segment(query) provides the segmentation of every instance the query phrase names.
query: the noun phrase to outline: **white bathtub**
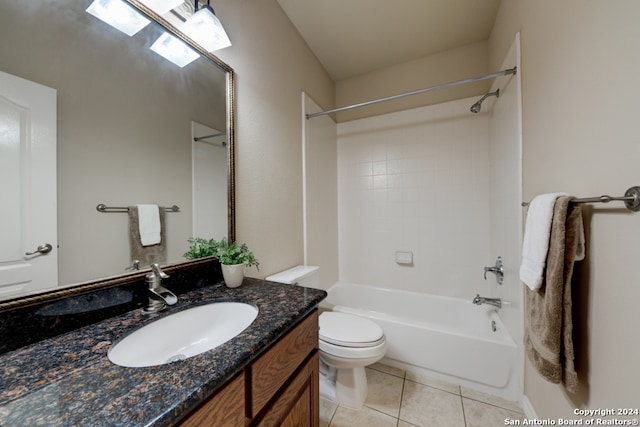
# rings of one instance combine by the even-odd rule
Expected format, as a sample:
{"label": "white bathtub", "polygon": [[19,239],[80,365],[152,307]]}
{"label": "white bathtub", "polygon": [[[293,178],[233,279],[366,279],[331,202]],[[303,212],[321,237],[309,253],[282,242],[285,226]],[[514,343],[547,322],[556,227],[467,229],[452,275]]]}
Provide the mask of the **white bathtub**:
{"label": "white bathtub", "polygon": [[328,289],[328,296],[322,305],[325,309],[356,314],[372,319],[382,327],[387,338],[388,350],[383,362],[437,378],[514,400],[518,398],[514,375],[518,351],[516,345],[503,324],[495,308],[488,305],[477,306],[472,303],[472,294],[468,300],[340,282]]}

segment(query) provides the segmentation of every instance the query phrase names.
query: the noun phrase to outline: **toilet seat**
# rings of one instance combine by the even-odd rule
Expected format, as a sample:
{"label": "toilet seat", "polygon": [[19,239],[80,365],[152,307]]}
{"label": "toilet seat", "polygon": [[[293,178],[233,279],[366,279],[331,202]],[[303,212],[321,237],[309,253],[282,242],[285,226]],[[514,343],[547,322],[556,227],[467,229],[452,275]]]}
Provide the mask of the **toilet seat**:
{"label": "toilet seat", "polygon": [[366,347],[356,347],[342,346],[329,343],[323,340],[319,340],[320,357],[321,359],[325,356],[342,358],[343,359],[358,360],[358,365],[364,366],[372,362],[367,362],[368,359],[372,359],[378,360],[385,354],[387,345],[386,340],[382,338],[381,342],[374,346]]}
{"label": "toilet seat", "polygon": [[337,312],[323,312],[319,318],[319,324],[320,328],[319,335],[320,341],[335,346],[353,348],[366,348],[377,347],[385,342],[384,334],[382,328],[374,322],[366,318],[350,314]]}

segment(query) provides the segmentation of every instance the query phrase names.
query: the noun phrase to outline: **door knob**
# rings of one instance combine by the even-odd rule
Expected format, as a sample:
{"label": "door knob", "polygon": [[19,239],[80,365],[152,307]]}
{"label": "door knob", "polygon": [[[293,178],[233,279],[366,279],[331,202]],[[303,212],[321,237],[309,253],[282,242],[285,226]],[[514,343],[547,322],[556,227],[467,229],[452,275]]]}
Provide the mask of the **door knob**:
{"label": "door knob", "polygon": [[53,249],[51,244],[47,243],[38,246],[36,250],[33,252],[28,252],[24,254],[28,256],[38,254],[45,254],[49,253]]}

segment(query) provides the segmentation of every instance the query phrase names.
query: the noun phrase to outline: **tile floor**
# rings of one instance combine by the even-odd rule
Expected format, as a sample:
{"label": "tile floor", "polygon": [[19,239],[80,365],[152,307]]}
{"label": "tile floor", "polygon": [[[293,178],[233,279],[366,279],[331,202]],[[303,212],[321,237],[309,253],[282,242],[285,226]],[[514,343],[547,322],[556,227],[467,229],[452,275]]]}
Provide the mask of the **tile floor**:
{"label": "tile floor", "polygon": [[505,419],[524,420],[524,414],[517,403],[444,382],[423,377],[378,363],[366,368],[369,388],[368,396],[363,409],[355,410],[339,406],[328,400],[321,398],[320,405],[320,427],[407,427],[418,426],[441,427],[482,427],[505,426]]}

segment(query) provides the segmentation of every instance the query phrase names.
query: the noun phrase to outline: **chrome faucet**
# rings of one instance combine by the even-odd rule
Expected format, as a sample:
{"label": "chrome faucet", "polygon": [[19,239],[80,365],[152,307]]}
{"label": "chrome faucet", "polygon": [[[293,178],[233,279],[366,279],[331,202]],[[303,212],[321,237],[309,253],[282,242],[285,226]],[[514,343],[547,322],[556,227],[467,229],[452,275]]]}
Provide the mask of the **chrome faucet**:
{"label": "chrome faucet", "polygon": [[177,296],[161,285],[161,280],[170,277],[162,271],[157,263],[153,263],[151,266],[151,272],[146,275],[146,282],[148,286],[149,295],[148,296],[148,302],[144,309],[145,312],[155,312],[163,310],[168,305],[173,305],[177,303]]}
{"label": "chrome faucet", "polygon": [[484,279],[487,280],[487,273],[490,272],[496,274],[496,280],[499,285],[502,285],[504,278],[504,271],[503,262],[501,256],[498,256],[495,265],[490,267],[484,267]]}
{"label": "chrome faucet", "polygon": [[500,298],[491,298],[481,297],[478,293],[475,298],[474,298],[472,302],[477,305],[487,304],[500,308],[502,307],[502,302]]}

